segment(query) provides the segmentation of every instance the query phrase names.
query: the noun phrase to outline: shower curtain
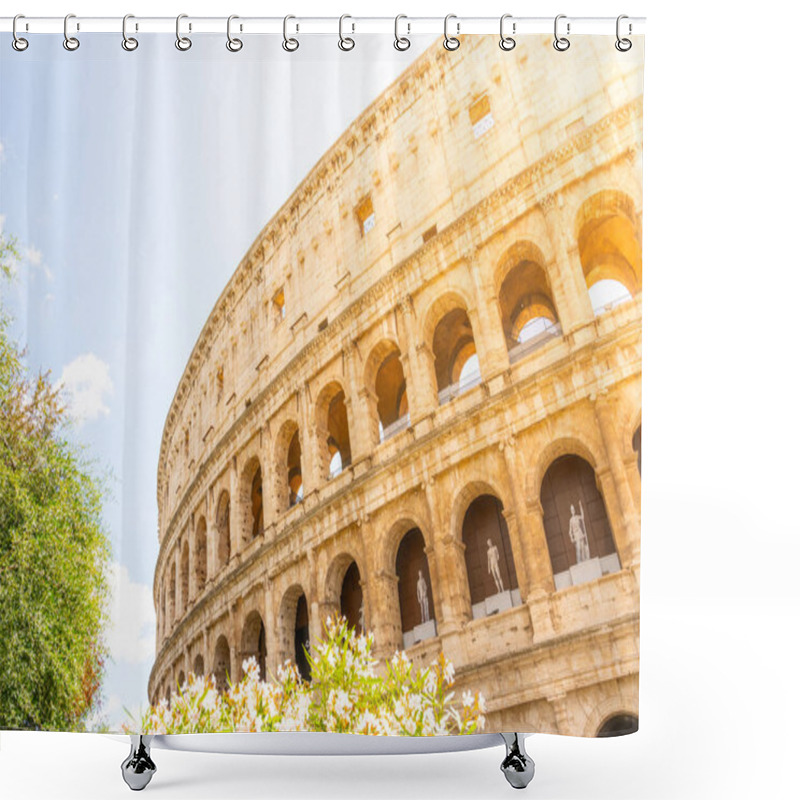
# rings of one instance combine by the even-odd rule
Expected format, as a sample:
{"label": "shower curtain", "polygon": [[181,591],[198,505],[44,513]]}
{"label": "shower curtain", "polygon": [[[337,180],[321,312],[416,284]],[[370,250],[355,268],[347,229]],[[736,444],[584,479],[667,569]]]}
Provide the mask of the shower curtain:
{"label": "shower curtain", "polygon": [[164,733],[301,730],[400,735],[463,734],[514,730],[587,736],[628,734],[638,728],[641,418],[643,40],[618,49],[613,36],[577,36],[562,50],[546,35],[519,36],[499,48],[497,35],[465,35],[445,48],[441,37],[411,36],[408,48],[384,35],[353,35],[337,47],[336,36],[250,37],[227,48],[225,36],[188,37],[182,49],[168,34],[140,35],[136,48],[109,34],[48,35],[29,35],[25,50],[4,35],[0,51],[0,229],[2,253],[0,355],[0,728]]}

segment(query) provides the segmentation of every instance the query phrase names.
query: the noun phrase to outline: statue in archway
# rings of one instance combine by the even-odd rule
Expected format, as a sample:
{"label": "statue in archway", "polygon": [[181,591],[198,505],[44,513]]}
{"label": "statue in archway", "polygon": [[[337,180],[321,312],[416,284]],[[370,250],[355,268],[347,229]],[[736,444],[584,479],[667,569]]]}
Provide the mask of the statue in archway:
{"label": "statue in archway", "polygon": [[504,587],[500,570],[500,555],[497,546],[493,544],[491,539],[487,539],[487,548],[488,570],[492,577],[496,587],[497,593],[503,593]]}
{"label": "statue in archway", "polygon": [[359,623],[360,631],[362,634],[366,633],[364,603],[362,599],[359,610]]}
{"label": "statue in archway", "polygon": [[421,621],[423,624],[428,622],[430,618],[429,612],[428,593],[427,583],[423,575],[423,571],[419,569],[417,585],[417,599],[420,606],[421,616]]}
{"label": "statue in archway", "polygon": [[581,563],[590,559],[588,537],[585,524],[584,511],[582,507],[582,501],[579,501],[580,514],[576,514],[574,505],[570,505],[571,515],[569,523],[569,537],[575,546],[577,563]]}

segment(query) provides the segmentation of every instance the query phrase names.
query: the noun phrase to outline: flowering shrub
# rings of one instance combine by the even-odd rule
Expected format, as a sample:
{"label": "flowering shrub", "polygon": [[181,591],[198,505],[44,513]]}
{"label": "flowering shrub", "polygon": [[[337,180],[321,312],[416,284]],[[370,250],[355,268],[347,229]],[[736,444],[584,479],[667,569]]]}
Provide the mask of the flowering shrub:
{"label": "flowering shrub", "polygon": [[327,620],[324,635],[310,655],[311,683],[303,682],[295,665],[287,661],[270,680],[262,681],[256,659],[250,658],[243,663],[244,678],[224,692],[217,689],[214,676],[200,677],[190,674],[188,680],[169,701],[164,699],[144,713],[140,725],[128,731],[155,734],[230,732],[310,731],[416,736],[475,733],[483,729],[485,705],[482,694],[462,693],[460,709],[453,704],[454,668],[442,654],[431,667],[420,669],[413,666],[404,651],[387,661],[382,676],[376,670],[378,663],[371,658],[373,639],[372,634],[358,635],[340,618]]}

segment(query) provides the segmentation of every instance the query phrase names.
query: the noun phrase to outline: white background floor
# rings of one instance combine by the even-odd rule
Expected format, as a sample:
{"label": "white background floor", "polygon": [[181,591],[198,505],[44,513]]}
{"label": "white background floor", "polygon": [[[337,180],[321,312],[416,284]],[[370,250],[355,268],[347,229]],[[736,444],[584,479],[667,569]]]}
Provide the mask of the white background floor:
{"label": "white background floor", "polygon": [[[485,2],[411,2],[391,7],[363,0],[348,0],[347,7],[300,0],[277,6],[237,0],[236,7],[198,0],[186,6],[149,0],[128,6],[84,0],[80,8],[43,0],[3,11],[33,14],[178,14],[381,14],[492,15],[511,14],[648,15],[645,103],[645,416],[640,733],[624,739],[582,740],[539,735],[528,741],[538,769],[528,795],[543,798],[782,798],[800,795],[797,761],[800,699],[797,640],[800,630],[798,470],[798,337],[799,302],[797,125],[793,122],[798,12],[785,5],[720,3],[718,15],[682,0],[660,5],[642,0],[622,5],[572,0],[567,5],[514,3],[500,9]],[[159,770],[147,793],[164,798],[346,797],[481,798],[510,795],[498,768],[502,753],[499,749],[474,753],[394,758],[274,758],[155,753]],[[0,794],[4,798],[104,798],[128,795],[118,769],[128,747],[105,737],[6,732],[0,744]]]}

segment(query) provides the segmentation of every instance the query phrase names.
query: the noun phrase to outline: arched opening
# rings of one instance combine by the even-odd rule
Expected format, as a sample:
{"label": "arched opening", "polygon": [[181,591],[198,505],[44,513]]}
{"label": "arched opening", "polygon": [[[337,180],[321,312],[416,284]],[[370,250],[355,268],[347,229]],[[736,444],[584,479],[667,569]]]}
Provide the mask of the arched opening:
{"label": "arched opening", "polygon": [[632,440],[632,447],[637,456],[637,466],[639,474],[641,475],[641,425],[639,425],[634,433]]}
{"label": "arched opening", "polygon": [[267,654],[266,643],[266,633],[263,621],[258,611],[252,611],[245,620],[242,634],[241,651],[242,661],[255,656],[259,668],[260,680],[266,680],[266,658]]}
{"label": "arched opening", "polygon": [[586,200],[577,214],[576,234],[580,259],[587,287],[595,314],[600,315],[629,300],[642,290],[642,268],[641,245],[636,212],[632,200],[626,195],[617,191],[602,191]]}
{"label": "arched opening", "polygon": [[230,508],[230,499],[227,492],[223,491],[220,497],[217,513],[216,522],[218,540],[217,543],[217,555],[218,569],[222,569],[229,562],[231,551]]}
{"label": "arched opening", "polygon": [[383,356],[375,373],[375,381],[374,385],[377,405],[379,439],[382,443],[409,426],[408,404],[406,388],[406,381],[399,351],[396,346],[385,343]]}
{"label": "arched opening", "polygon": [[204,660],[202,654],[197,654],[194,660],[193,669],[194,674],[199,677],[204,676],[205,672],[204,665]]}
{"label": "arched opening", "polygon": [[201,517],[198,523],[195,538],[194,556],[195,564],[194,568],[195,572],[195,586],[197,595],[204,590],[207,576],[207,531],[205,518]]}
{"label": "arched opening", "polygon": [[621,736],[627,735],[638,731],[638,718],[630,714],[618,714],[605,721],[601,726],[596,735],[597,738],[601,738]]}
{"label": "arched opening", "polygon": [[306,681],[311,681],[311,669],[308,654],[311,648],[310,639],[310,631],[308,607],[305,595],[301,594],[297,602],[294,630],[294,648],[295,660],[301,677]]}
{"label": "arched opening", "polygon": [[355,631],[359,634],[363,633],[365,628],[363,598],[360,575],[357,564],[353,561],[348,568],[343,578],[340,597],[340,612],[342,616]]}
{"label": "arched opening", "polygon": [[180,605],[182,615],[187,610],[189,597],[189,564],[190,560],[189,551],[189,544],[186,540],[181,548],[180,571]]}
{"label": "arched opening", "polygon": [[261,465],[257,458],[251,458],[247,463],[241,475],[240,503],[239,507],[243,513],[243,523],[242,540],[249,541],[264,534],[263,496],[263,486]]}
{"label": "arched opening", "polygon": [[319,398],[317,409],[317,423],[327,470],[328,477],[333,478],[339,475],[343,469],[349,466],[352,460],[349,429],[345,394],[339,383],[334,382],[325,388]]}
{"label": "arched opening", "polygon": [[231,674],[231,658],[230,647],[225,636],[221,635],[217,640],[214,653],[214,662],[213,673],[218,691],[227,691],[229,686],[229,677]]}
{"label": "arched opening", "polygon": [[598,487],[594,470],[588,462],[576,455],[565,455],[556,459],[549,467],[542,482],[540,497],[543,510],[543,522],[557,590],[596,579],[621,568],[602,495]]}
{"label": "arched opening", "polygon": [[173,563],[170,569],[169,580],[169,628],[175,623],[177,609],[176,606],[176,584],[177,580],[176,576],[177,568],[177,564]]}
{"label": "arched opening", "polygon": [[439,403],[443,404],[480,383],[481,377],[472,327],[466,311],[462,308],[454,308],[447,312],[438,323],[434,331],[432,347]]}
{"label": "arched opening", "polygon": [[264,531],[263,498],[262,473],[260,465],[256,471],[251,484],[251,489],[250,493],[251,505],[252,529],[251,534],[252,538],[263,535]]}
{"label": "arched opening", "polygon": [[289,495],[289,508],[303,501],[303,486],[301,460],[301,452],[299,430],[295,429],[289,443],[287,458],[287,475]]}
{"label": "arched opening", "polygon": [[540,347],[552,338],[561,334],[561,329],[547,274],[541,263],[544,259],[539,255],[539,261],[528,259],[520,260],[506,275],[502,282],[499,293],[499,300],[503,329],[507,344],[510,363],[514,363]]}
{"label": "arched opening", "polygon": [[185,675],[184,671],[182,669],[179,673],[178,680],[178,688],[182,691],[184,687],[186,682]]}
{"label": "arched opening", "polygon": [[503,506],[499,499],[489,494],[483,494],[472,501],[465,514],[462,526],[462,538],[465,548],[465,558],[473,615],[475,619],[495,614],[521,604],[521,600],[514,561],[506,521],[503,515]]}
{"label": "arched opening", "polygon": [[405,534],[398,548],[395,567],[398,580],[399,601],[403,636],[403,645],[406,650],[419,642],[436,636],[435,613],[428,562],[425,550],[425,540],[419,528],[414,528]]}

